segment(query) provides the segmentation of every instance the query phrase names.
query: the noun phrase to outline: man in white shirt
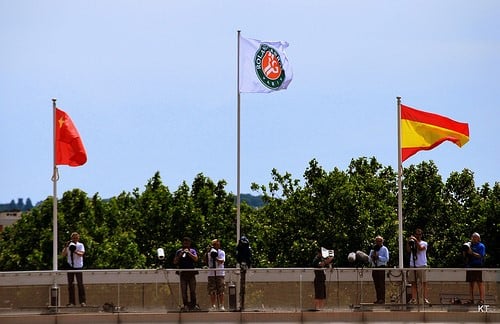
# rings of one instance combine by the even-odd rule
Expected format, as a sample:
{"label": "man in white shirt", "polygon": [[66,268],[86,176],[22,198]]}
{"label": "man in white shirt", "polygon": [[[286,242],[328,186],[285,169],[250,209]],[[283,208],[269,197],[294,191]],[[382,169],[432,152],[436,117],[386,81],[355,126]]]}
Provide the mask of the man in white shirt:
{"label": "man in white shirt", "polygon": [[[85,253],[85,248],[83,243],[79,242],[81,236],[76,232],[71,233],[71,240],[67,242],[62,252],[63,257],[66,257],[69,270],[79,270],[83,269],[83,257]],[[75,295],[74,280],[76,276],[77,281],[79,301],[81,306],[84,307],[86,306],[86,300],[85,289],[83,283],[83,276],[82,272],[67,272],[69,302],[66,306],[71,307],[75,305]]]}
{"label": "man in white shirt", "polygon": [[212,304],[211,310],[217,310],[217,305],[219,310],[223,311],[225,310],[224,305],[225,277],[224,265],[225,259],[225,252],[221,248],[221,244],[218,239],[214,239],[211,243],[212,245],[208,252],[207,251],[206,260],[209,269],[215,269],[213,270],[209,270],[208,275],[208,292],[210,296],[211,306]]}
{"label": "man in white shirt", "polygon": [[[427,255],[426,255],[428,243],[422,240],[423,232],[421,228],[417,228],[414,235],[410,236],[409,240],[407,242],[407,250],[410,254],[410,268],[427,268]],[[427,297],[427,289],[426,270],[410,270],[410,280],[412,284],[412,297],[409,303],[412,304],[417,304],[417,284],[420,279],[422,286],[422,291],[425,305],[430,303]]]}

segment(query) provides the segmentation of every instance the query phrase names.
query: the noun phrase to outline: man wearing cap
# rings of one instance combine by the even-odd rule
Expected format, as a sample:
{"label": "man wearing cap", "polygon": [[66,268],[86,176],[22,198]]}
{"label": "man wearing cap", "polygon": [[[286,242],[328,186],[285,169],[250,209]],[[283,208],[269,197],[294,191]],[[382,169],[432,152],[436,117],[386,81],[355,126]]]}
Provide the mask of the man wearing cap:
{"label": "man wearing cap", "polygon": [[214,311],[216,310],[225,311],[224,304],[225,278],[224,264],[225,262],[225,251],[221,249],[221,243],[219,239],[213,239],[211,242],[211,246],[206,255],[206,263],[209,269],[213,269],[208,272],[208,283],[207,287],[208,293],[210,297],[211,306],[210,310]]}

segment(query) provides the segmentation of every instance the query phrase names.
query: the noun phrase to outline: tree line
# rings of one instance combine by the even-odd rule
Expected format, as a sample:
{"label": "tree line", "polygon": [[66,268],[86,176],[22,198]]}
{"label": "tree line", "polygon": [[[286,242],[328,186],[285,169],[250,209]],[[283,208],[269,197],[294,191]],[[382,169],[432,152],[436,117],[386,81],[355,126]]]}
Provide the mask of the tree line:
{"label": "tree line", "polygon": [[[252,184],[252,190],[263,198],[264,206],[254,208],[243,202],[241,206],[241,233],[248,237],[254,255],[254,267],[308,267],[318,247],[336,250],[335,267],[350,267],[347,254],[359,250],[368,252],[376,235],[383,236],[391,254],[390,266],[398,266],[397,173],[389,166],[382,166],[374,157],[353,159],[346,170],[334,169],[328,172],[314,159],[310,161],[301,180],[293,178],[291,174],[273,169],[268,184]],[[162,183],[160,173],[156,172],[147,182],[142,192],[137,188],[108,199],[102,199],[97,192],[91,197],[78,188],[65,192],[58,202],[58,245],[61,250],[73,231],[79,232],[86,249],[85,265],[87,269],[151,268],[160,267],[156,252],[161,246],[165,252],[164,268],[174,268],[173,257],[184,236],[190,236],[198,252],[203,254],[213,238],[219,238],[227,255],[227,267],[235,266],[236,234],[236,215],[235,196],[225,190],[226,180],[213,181],[201,173],[196,175],[190,186],[184,180],[174,192]],[[424,161],[417,165],[411,165],[403,170],[403,235],[406,239],[417,227],[424,230],[424,238],[429,244],[428,255],[430,267],[463,267],[461,248],[474,232],[479,232],[487,248],[486,267],[500,267],[500,182],[475,187],[473,172],[466,169],[451,173],[446,181],[441,178],[435,163]],[[52,270],[52,196],[28,211],[15,225],[7,227],[0,235],[0,271],[41,270]],[[64,263],[60,256],[59,267]]]}

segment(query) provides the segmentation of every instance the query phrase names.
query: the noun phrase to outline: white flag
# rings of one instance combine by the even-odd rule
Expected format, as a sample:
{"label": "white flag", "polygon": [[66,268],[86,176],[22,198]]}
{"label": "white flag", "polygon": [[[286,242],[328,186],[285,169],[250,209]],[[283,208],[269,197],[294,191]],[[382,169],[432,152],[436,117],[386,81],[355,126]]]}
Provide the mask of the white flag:
{"label": "white flag", "polygon": [[284,50],[288,47],[288,42],[280,41],[271,42],[245,38],[240,36],[240,52],[239,63],[240,67],[239,76],[239,92],[266,93],[286,89],[292,80],[293,76],[292,69]]}

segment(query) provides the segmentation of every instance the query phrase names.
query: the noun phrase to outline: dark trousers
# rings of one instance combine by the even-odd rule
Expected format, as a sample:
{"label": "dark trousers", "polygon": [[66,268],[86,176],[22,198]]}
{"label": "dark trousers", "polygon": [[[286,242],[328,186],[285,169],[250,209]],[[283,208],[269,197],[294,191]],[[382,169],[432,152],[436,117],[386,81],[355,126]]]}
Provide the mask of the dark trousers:
{"label": "dark trousers", "polygon": [[[197,305],[196,294],[196,278],[193,272],[182,272],[180,275],[180,281],[182,297],[183,302],[184,306],[188,306],[193,307]],[[189,303],[188,294],[188,287],[189,289],[190,301]]]}
{"label": "dark trousers", "polygon": [[372,276],[375,288],[377,301],[384,301],[385,303],[385,270],[373,270],[372,272]]}
{"label": "dark trousers", "polygon": [[241,268],[240,277],[240,310],[243,311],[244,309],[245,296],[246,286],[246,268]]}
{"label": "dark trousers", "polygon": [[69,272],[67,273],[68,285],[68,289],[69,303],[71,304],[75,304],[75,293],[74,280],[76,276],[78,290],[79,302],[82,303],[86,303],[86,299],[85,290],[83,283],[83,273],[81,272]]}

